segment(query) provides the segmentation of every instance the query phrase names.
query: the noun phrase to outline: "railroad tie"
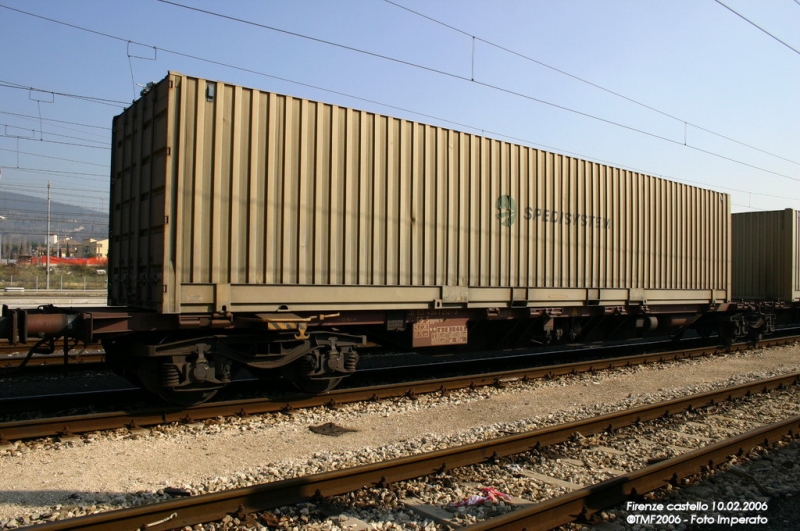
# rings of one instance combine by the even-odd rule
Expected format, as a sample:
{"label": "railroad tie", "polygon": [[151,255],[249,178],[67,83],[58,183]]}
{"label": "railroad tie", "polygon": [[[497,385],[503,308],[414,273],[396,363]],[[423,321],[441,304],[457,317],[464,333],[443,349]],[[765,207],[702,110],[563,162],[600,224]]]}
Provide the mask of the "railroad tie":
{"label": "railroad tie", "polygon": [[524,469],[522,469],[515,472],[517,474],[546,483],[551,485],[558,486],[571,490],[579,490],[585,487],[581,485],[542,474]]}
{"label": "railroad tie", "polygon": [[765,426],[766,424],[753,421],[746,419],[737,419],[720,415],[713,414],[715,415],[709,415],[706,419],[712,419],[719,420],[726,423],[736,424],[744,422],[748,422],[747,423],[757,427]]}
{"label": "railroad tie", "polygon": [[414,497],[407,497],[400,500],[408,509],[423,517],[431,520],[440,525],[455,527],[460,527],[462,525],[452,520],[454,514],[440,507],[428,504]]}
{"label": "railroad tie", "polygon": [[637,436],[636,440],[641,443],[648,446],[656,446],[660,447],[669,448],[681,453],[686,453],[693,450],[692,448],[685,447],[674,445],[668,444],[668,445],[658,442],[642,437]]}

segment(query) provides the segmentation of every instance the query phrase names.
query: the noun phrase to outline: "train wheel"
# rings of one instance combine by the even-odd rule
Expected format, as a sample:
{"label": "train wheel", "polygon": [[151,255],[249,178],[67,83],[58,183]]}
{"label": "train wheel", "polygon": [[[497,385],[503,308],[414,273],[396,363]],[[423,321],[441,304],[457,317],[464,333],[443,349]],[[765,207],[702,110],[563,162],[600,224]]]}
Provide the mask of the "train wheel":
{"label": "train wheel", "polygon": [[726,347],[730,347],[734,342],[736,338],[736,330],[733,324],[725,322],[720,324],[718,332],[719,337],[722,344]]}
{"label": "train wheel", "polygon": [[281,374],[298,389],[307,393],[314,394],[320,394],[331,390],[337,387],[343,379],[343,377],[337,377],[317,379],[312,379],[308,374],[307,366],[300,360],[281,368]]}
{"label": "train wheel", "polygon": [[749,341],[753,343],[757,343],[763,340],[764,336],[764,331],[762,327],[757,329],[753,329],[749,331],[748,337]]}

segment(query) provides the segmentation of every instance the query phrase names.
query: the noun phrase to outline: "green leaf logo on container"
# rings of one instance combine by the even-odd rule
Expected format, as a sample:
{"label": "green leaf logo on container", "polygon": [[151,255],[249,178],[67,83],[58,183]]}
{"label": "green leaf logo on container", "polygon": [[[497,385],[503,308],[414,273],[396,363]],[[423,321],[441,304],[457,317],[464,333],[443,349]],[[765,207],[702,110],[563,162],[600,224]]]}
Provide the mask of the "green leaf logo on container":
{"label": "green leaf logo on container", "polygon": [[501,220],[501,225],[509,227],[513,225],[516,220],[517,214],[517,208],[516,201],[509,195],[501,195],[496,202],[496,208],[498,209],[497,218]]}

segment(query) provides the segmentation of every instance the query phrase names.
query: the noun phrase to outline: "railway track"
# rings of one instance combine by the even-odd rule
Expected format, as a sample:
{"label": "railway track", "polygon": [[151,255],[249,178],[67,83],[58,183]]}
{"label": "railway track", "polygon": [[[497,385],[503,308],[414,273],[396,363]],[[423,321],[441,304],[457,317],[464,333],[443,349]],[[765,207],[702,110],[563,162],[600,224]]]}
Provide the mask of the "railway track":
{"label": "railway track", "polygon": [[70,365],[79,365],[84,366],[100,364],[105,361],[105,353],[102,349],[86,350],[72,350],[64,357],[63,350],[44,353],[36,353],[28,359],[27,352],[35,345],[14,345],[0,344],[0,371],[18,368],[23,365],[30,367],[46,367]]}
{"label": "railway track", "polygon": [[[350,403],[452,391],[461,389],[506,385],[516,381],[525,381],[613,369],[623,367],[708,356],[732,350],[745,350],[753,345],[738,344],[724,350],[719,347],[707,347],[586,361],[557,365],[427,380],[407,381],[383,385],[342,389],[319,395],[291,395],[212,402],[184,409],[171,406],[134,410],[116,411],[9,421],[0,423],[0,444],[7,444],[12,441],[46,437],[66,438],[90,432],[126,428],[134,430],[170,423],[192,423],[219,417],[244,416],[284,412],[320,406],[333,407]],[[58,396],[47,396],[0,399],[0,409],[6,412],[42,411],[57,405],[63,411],[70,410],[65,407],[71,395]],[[85,407],[87,403],[116,401],[129,403],[139,394],[134,388],[96,393],[83,393],[76,395],[82,402],[74,407]],[[765,347],[794,342],[797,338],[782,338],[762,341],[759,346]]]}
{"label": "railway track", "polygon": [[[419,513],[423,519],[472,531],[501,530],[548,530],[578,518],[588,522],[599,510],[652,491],[667,485],[678,487],[688,478],[725,464],[732,455],[745,455],[754,448],[768,446],[800,432],[800,418],[796,406],[800,374],[791,374],[596,417],[403,458],[248,487],[48,523],[36,528],[45,531],[68,529],[85,530],[138,529],[167,530],[218,520],[243,525],[304,516],[303,522],[317,523],[326,518],[344,519],[353,530],[363,523],[352,517],[332,514],[357,500],[394,515],[390,520]],[[533,486],[510,495],[499,491],[497,503],[488,504],[498,512],[453,508],[459,494],[474,488],[474,479],[489,476],[504,483],[501,489],[512,485],[549,483],[563,486],[564,493],[545,499],[524,498],[537,490]],[[598,452],[613,456],[631,452],[622,442],[655,438],[671,433],[678,435],[662,444],[664,452],[651,452],[658,462],[632,457],[630,470],[592,470],[591,461]],[[575,473],[557,474],[573,465],[584,470],[579,483]],[[795,412],[785,411],[786,402],[795,404]],[[688,513],[671,514],[672,518],[689,518]],[[388,499],[396,499],[395,508],[383,502]]]}

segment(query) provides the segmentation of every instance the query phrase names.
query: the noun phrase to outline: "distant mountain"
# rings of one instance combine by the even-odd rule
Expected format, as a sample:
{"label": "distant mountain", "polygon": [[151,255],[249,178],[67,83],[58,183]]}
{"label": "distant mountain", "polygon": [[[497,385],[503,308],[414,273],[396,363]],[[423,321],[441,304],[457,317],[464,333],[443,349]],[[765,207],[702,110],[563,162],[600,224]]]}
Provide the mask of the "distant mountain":
{"label": "distant mountain", "polygon": [[[35,245],[46,241],[47,227],[47,199],[43,198],[8,192],[0,188],[0,214],[4,219],[0,220],[0,228],[4,246],[11,244],[31,243]],[[108,238],[108,213],[96,210],[58,202],[51,197],[50,208],[50,233],[56,235],[62,240],[66,237],[80,241],[88,238],[103,239]]]}

